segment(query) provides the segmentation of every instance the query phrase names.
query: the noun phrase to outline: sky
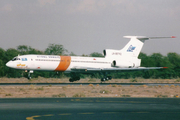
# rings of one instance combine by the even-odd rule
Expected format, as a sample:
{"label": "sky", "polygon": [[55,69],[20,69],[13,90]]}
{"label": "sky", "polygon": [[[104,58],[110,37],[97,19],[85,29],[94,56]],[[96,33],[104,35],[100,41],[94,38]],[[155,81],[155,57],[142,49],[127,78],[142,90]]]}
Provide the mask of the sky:
{"label": "sky", "polygon": [[0,0],[0,47],[6,50],[10,48],[16,48],[20,45],[26,45],[39,50],[43,51],[47,48],[49,44],[58,44],[63,45],[69,52],[72,52],[78,55],[89,54],[95,52],[101,53],[105,49],[115,49],[119,50],[124,47],[124,45],[130,40],[122,37],[127,35],[134,36],[163,37],[170,36],[175,36],[178,38],[172,39],[159,39],[146,41],[143,47],[142,52],[147,54],[158,53],[165,55],[170,52],[175,52],[180,54],[179,46],[180,46],[180,0]]}

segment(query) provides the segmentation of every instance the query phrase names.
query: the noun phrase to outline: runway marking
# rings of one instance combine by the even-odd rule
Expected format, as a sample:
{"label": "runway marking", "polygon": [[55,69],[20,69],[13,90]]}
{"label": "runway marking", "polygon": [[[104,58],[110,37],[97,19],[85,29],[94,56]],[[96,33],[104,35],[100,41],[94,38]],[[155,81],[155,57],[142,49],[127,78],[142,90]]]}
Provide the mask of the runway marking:
{"label": "runway marking", "polygon": [[34,120],[34,118],[32,117],[26,117],[26,120]]}
{"label": "runway marking", "polygon": [[43,116],[47,117],[50,116],[54,116],[54,114],[48,114],[46,115],[37,115],[29,117],[26,117],[26,120],[35,120],[35,118],[42,117]]}
{"label": "runway marking", "polygon": [[61,114],[57,114],[60,115],[73,115],[70,113],[63,113]]}
{"label": "runway marking", "polygon": [[[108,103],[113,102],[111,103],[116,102],[123,102],[121,101],[106,101],[100,100],[96,100],[96,102],[101,102]],[[127,101],[122,101],[125,102]]]}
{"label": "runway marking", "polygon": [[[35,118],[40,118],[44,116],[44,117],[53,116],[59,115],[60,116],[69,116],[73,114],[71,113],[63,113],[59,114],[54,114],[40,115],[35,115],[30,117],[26,117],[26,120],[35,120]],[[92,115],[96,113],[92,112],[85,112],[83,113],[76,113],[74,114],[85,115]],[[148,113],[148,114],[152,112],[147,112],[140,111],[138,112],[131,112],[129,113],[136,114],[147,114]],[[102,112],[99,114],[115,114],[120,113],[122,112]],[[174,113],[179,114],[180,112],[160,112],[163,113]]]}
{"label": "runway marking", "polygon": [[26,117],[26,120],[34,120],[34,118],[41,117],[40,115],[34,115],[36,116]]}
{"label": "runway marking", "polygon": [[119,112],[104,112],[101,114],[114,114]]}
{"label": "runway marking", "polygon": [[91,112],[86,112],[88,113],[77,113],[80,114],[95,114]]}
{"label": "runway marking", "polygon": [[40,117],[42,116],[39,115],[35,115],[37,116],[32,116],[33,118]]}
{"label": "runway marking", "polygon": [[[40,115],[42,116],[38,115],[33,116],[29,117],[26,117],[26,120],[36,120],[34,118],[45,116],[45,117],[52,116],[56,116],[53,114],[48,114],[46,115]],[[63,116],[68,115],[72,115],[72,113],[61,113],[63,114],[59,114],[57,115],[62,116],[65,115]],[[88,113],[75,113],[78,114],[82,114],[86,115],[91,114],[95,114],[91,112],[86,112]]]}
{"label": "runway marking", "polygon": [[46,115],[42,115],[45,116],[55,116],[52,114],[48,114]]}
{"label": "runway marking", "polygon": [[180,112],[162,112],[165,113],[174,113],[179,114]]}
{"label": "runway marking", "polygon": [[75,100],[71,100],[74,101],[81,101],[81,99],[73,99]]}
{"label": "runway marking", "polygon": [[96,102],[111,103],[116,103],[114,102],[119,103],[152,103],[150,102],[143,102],[131,101],[104,101],[96,100]]}
{"label": "runway marking", "polygon": [[133,113],[151,113],[149,112],[130,112]]}
{"label": "runway marking", "polygon": [[84,102],[93,102],[93,100],[88,100],[76,99],[71,99],[71,101]]}

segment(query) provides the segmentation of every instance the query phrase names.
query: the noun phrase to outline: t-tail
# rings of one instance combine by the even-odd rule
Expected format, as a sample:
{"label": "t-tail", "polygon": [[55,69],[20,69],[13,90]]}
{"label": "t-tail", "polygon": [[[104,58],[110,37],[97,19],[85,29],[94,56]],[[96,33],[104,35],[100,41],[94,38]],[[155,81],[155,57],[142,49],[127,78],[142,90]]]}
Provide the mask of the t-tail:
{"label": "t-tail", "polygon": [[130,38],[130,41],[126,44],[124,48],[120,50],[107,49],[103,51],[103,52],[106,58],[107,57],[111,57],[115,58],[120,57],[130,57],[137,58],[141,51],[145,41],[151,39],[155,39],[170,38],[175,38],[175,36],[167,37],[154,37],[138,36],[123,36],[126,38]]}

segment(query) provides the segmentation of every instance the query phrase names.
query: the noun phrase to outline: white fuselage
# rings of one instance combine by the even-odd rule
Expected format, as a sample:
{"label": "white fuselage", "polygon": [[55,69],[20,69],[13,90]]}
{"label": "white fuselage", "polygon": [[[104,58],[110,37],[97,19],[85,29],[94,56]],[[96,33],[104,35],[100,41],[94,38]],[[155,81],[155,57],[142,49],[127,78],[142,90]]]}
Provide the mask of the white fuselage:
{"label": "white fuselage", "polygon": [[121,68],[138,67],[140,66],[140,60],[138,59],[130,59],[130,57],[128,61],[128,59],[116,59],[116,61],[119,65],[116,66],[112,64],[115,59],[109,58],[90,57],[85,57],[69,56],[65,56],[47,55],[21,55],[23,56],[18,56],[13,59],[6,64],[8,67],[25,70],[37,70],[50,71],[54,71],[71,72],[72,67],[73,68],[97,68],[101,69],[106,68],[113,68],[117,67]]}

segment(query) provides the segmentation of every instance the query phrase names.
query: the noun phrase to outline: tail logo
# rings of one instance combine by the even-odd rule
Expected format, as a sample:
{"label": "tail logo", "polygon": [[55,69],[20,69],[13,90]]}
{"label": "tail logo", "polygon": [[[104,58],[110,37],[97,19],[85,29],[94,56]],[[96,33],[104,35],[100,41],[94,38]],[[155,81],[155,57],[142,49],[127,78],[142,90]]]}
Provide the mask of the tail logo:
{"label": "tail logo", "polygon": [[127,52],[133,52],[133,49],[134,51],[136,47],[135,47],[131,45],[130,45],[128,49],[127,48]]}

